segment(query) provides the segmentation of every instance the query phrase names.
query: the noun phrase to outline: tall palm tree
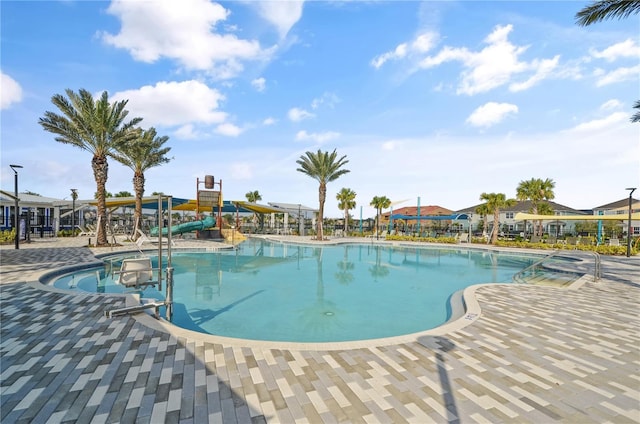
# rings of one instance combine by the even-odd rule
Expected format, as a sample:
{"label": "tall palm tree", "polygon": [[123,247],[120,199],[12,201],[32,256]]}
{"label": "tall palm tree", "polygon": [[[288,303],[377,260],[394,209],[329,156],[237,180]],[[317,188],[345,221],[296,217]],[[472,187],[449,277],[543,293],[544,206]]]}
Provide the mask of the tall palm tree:
{"label": "tall palm tree", "polygon": [[488,217],[491,213],[486,203],[482,203],[484,204],[478,205],[475,209],[475,213],[476,213],[482,216],[483,220],[483,237],[486,233],[488,228]]}
{"label": "tall palm tree", "polygon": [[323,225],[324,205],[326,198],[327,183],[335,180],[350,171],[342,167],[349,162],[344,155],[338,159],[336,149],[331,153],[319,150],[315,153],[308,151],[295,162],[300,166],[297,170],[311,177],[319,182],[319,207],[317,227],[317,240],[324,240],[323,233]]}
{"label": "tall palm tree", "polygon": [[145,177],[144,173],[151,168],[167,163],[172,159],[166,156],[171,149],[170,147],[162,147],[169,140],[169,136],[157,136],[156,129],[152,127],[147,130],[137,129],[138,138],[126,143],[122,143],[116,146],[116,150],[111,151],[110,156],[125,166],[129,167],[134,172],[133,181],[133,185],[135,196],[135,207],[133,229],[134,239],[138,238],[136,230],[141,227],[142,213],[142,200],[144,195],[145,183]]}
{"label": "tall palm tree", "polygon": [[[251,191],[246,193],[245,196],[248,202],[253,203],[255,203],[263,199],[262,198],[262,197],[257,189],[256,191]],[[256,212],[254,212],[253,215],[252,220],[254,229],[254,231],[257,225],[257,220],[258,216]]]}
{"label": "tall palm tree", "polygon": [[69,144],[92,153],[92,168],[97,189],[97,206],[98,224],[96,246],[108,245],[106,230],[107,218],[106,210],[105,189],[108,176],[108,156],[117,145],[123,144],[136,138],[137,134],[133,129],[143,118],[134,118],[125,122],[129,112],[125,109],[128,100],[110,103],[107,92],[103,92],[100,98],[94,99],[90,92],[82,88],[77,93],[67,88],[66,95],[56,94],[51,99],[52,103],[60,110],[61,114],[48,111],[38,120],[43,129],[56,135],[55,140],[64,144]]}
{"label": "tall palm tree", "polygon": [[640,0],[598,0],[583,8],[575,15],[576,23],[581,26],[586,26],[609,19],[617,18],[620,19],[629,17],[632,14],[636,14],[640,12]]}
{"label": "tall palm tree", "polygon": [[499,218],[500,210],[506,207],[510,207],[516,204],[516,199],[507,199],[505,194],[501,193],[481,193],[480,200],[486,201],[486,210],[493,214],[493,225],[491,241],[492,244],[496,244],[499,231]]}
{"label": "tall palm tree", "polygon": [[[522,201],[531,200],[532,206],[530,212],[534,214],[539,214],[539,204],[544,201],[554,199],[555,195],[553,191],[555,187],[555,182],[551,179],[544,179],[532,178],[532,179],[520,182],[516,190],[516,198]],[[542,221],[539,219],[538,224],[534,230],[534,235],[542,236]]]}
{"label": "tall palm tree", "polygon": [[380,217],[382,210],[391,207],[391,201],[385,196],[375,196],[370,203],[370,206],[376,208],[376,234],[378,234]]}
{"label": "tall palm tree", "polygon": [[337,193],[336,198],[338,201],[338,208],[344,211],[344,230],[346,235],[348,233],[349,223],[349,215],[348,211],[356,207],[356,203],[355,200],[356,196],[356,192],[348,188],[343,188]]}
{"label": "tall palm tree", "polygon": [[[581,26],[586,26],[606,20],[616,18],[621,19],[629,17],[632,14],[636,14],[640,13],[640,0],[598,0],[583,8],[575,15],[576,23]],[[640,122],[640,111],[631,116],[631,122]],[[640,101],[636,101],[634,108],[640,109]]]}

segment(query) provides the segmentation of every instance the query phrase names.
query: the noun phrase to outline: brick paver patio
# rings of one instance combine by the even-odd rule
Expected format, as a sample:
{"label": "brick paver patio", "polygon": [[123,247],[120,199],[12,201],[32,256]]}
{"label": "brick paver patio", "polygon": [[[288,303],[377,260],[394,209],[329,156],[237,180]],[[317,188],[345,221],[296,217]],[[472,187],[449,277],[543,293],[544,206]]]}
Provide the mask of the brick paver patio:
{"label": "brick paver patio", "polygon": [[93,251],[85,247],[51,247],[44,243],[40,246],[23,246],[19,251],[3,248],[0,252],[0,328],[0,411],[2,423],[36,422],[241,423],[330,423],[334,422],[365,423],[502,423],[640,423],[640,258],[603,258],[603,280],[574,289],[520,285],[481,286],[474,292],[481,312],[471,323],[441,334],[427,334],[398,341],[363,342],[361,346],[308,348],[284,343],[280,346],[243,341],[232,343],[213,336],[192,336],[186,332],[145,325],[150,316],[106,318],[103,311],[124,305],[124,297],[47,291],[36,279],[43,271],[94,260]]}

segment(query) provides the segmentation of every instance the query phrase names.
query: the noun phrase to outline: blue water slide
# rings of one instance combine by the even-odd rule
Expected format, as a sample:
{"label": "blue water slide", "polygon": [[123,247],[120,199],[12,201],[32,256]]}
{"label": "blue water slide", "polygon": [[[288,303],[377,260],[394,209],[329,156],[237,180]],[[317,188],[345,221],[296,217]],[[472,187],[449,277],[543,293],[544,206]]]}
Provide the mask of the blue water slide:
{"label": "blue water slide", "polygon": [[[215,218],[209,216],[202,220],[189,222],[181,224],[176,225],[171,227],[171,235],[177,235],[190,232],[202,230],[214,227],[216,223]],[[150,229],[150,235],[154,237],[158,237],[158,226]],[[162,235],[164,236],[168,235],[168,228],[164,227],[166,228],[162,228]]]}

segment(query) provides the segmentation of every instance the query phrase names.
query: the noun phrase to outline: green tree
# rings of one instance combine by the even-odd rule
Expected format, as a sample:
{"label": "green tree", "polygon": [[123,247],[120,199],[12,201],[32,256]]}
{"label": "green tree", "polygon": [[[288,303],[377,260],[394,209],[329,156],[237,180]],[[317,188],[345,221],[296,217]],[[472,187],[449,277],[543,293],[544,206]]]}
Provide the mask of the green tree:
{"label": "green tree", "polygon": [[[575,15],[576,23],[581,26],[586,26],[606,20],[616,18],[621,19],[629,17],[632,14],[638,14],[640,11],[640,0],[598,0],[583,8]],[[631,116],[631,122],[640,122],[640,110]],[[633,108],[640,109],[640,100],[634,104]]]}
{"label": "green tree", "polygon": [[106,90],[98,99],[94,99],[90,92],[81,88],[77,94],[68,88],[65,95],[55,94],[50,101],[60,110],[61,114],[48,111],[39,120],[39,124],[47,131],[56,135],[55,140],[64,144],[69,144],[92,153],[92,168],[97,189],[97,208],[98,224],[96,246],[108,245],[106,230],[107,221],[106,204],[106,184],[108,177],[108,156],[116,147],[135,139],[136,133],[132,130],[143,118],[136,118],[126,121],[129,112],[125,109],[128,100],[110,103]]}
{"label": "green tree", "polygon": [[150,169],[169,162],[171,159],[166,156],[171,149],[170,147],[162,147],[169,140],[169,136],[157,136],[157,131],[153,127],[147,130],[136,129],[137,137],[129,142],[118,144],[115,150],[110,151],[110,156],[133,171],[133,186],[135,194],[135,207],[133,229],[134,239],[138,239],[137,229],[141,227],[142,213],[142,204],[145,187],[145,172]]}
{"label": "green tree", "polygon": [[[255,203],[263,199],[258,190],[254,190],[256,191],[251,191],[246,193],[245,196],[248,202]],[[254,230],[256,228],[258,216],[256,212],[254,212],[252,217]]]}
{"label": "green tree", "polygon": [[319,182],[319,207],[317,225],[317,240],[324,240],[323,233],[323,224],[324,206],[326,198],[327,183],[331,182],[350,171],[343,168],[349,161],[346,159],[346,155],[338,158],[335,148],[332,153],[324,152],[319,149],[316,153],[308,151],[295,162],[300,166],[297,171],[307,175]]}
{"label": "green tree", "polygon": [[114,197],[119,198],[133,197],[133,196],[130,192],[126,191],[120,191],[114,195]]}
{"label": "green tree", "polygon": [[482,203],[484,204],[478,205],[475,209],[475,213],[479,214],[483,219],[483,235],[487,234],[488,228],[488,218],[491,213],[486,203]]}
{"label": "green tree", "polygon": [[[555,187],[555,182],[551,179],[547,179],[543,180],[538,178],[532,178],[532,179],[520,182],[516,190],[516,198],[521,201],[530,200],[532,205],[530,212],[534,214],[539,214],[540,204],[544,201],[554,199],[555,195],[553,190]],[[534,235],[542,236],[542,220],[538,220],[538,224],[534,230]]]}
{"label": "green tree", "polygon": [[376,233],[377,235],[379,230],[380,224],[380,216],[383,209],[388,209],[391,205],[391,201],[385,196],[375,196],[369,204],[376,209]]}
{"label": "green tree", "polygon": [[500,210],[504,208],[513,206],[517,203],[515,199],[507,199],[505,194],[501,193],[482,193],[479,199],[486,202],[486,209],[489,213],[493,213],[493,226],[491,240],[491,244],[496,244],[499,230],[499,218]]}
{"label": "green tree", "polygon": [[349,224],[349,210],[355,208],[356,204],[355,199],[357,194],[352,190],[348,188],[343,188],[336,194],[336,198],[338,201],[338,208],[344,211],[344,228],[345,236],[348,232]]}

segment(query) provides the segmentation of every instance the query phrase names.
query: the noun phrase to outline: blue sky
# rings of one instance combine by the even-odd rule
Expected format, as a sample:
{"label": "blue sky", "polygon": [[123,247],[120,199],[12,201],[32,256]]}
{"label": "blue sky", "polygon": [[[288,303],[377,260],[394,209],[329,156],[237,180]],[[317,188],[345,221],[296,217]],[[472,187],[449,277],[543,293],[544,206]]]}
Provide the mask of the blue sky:
{"label": "blue sky", "polygon": [[[438,205],[454,210],[478,204],[481,192],[501,192],[512,198],[520,180],[553,178],[557,202],[577,209],[594,207],[626,197],[625,187],[640,187],[640,125],[630,123],[633,102],[640,98],[640,17],[609,21],[583,28],[574,24],[574,15],[588,1],[443,1],[427,2],[329,1],[223,2],[189,1],[1,1],[1,189],[13,191],[13,174],[8,164],[21,164],[20,188],[51,197],[69,198],[70,188],[78,188],[80,198],[92,198],[95,190],[90,153],[59,143],[37,123],[46,110],[57,111],[50,101],[52,95],[82,88],[97,94],[107,90],[112,100],[128,99],[129,115],[143,117],[142,128],[155,127],[160,135],[169,136],[171,162],[146,172],[146,194],[159,191],[178,197],[195,198],[196,180],[209,173],[222,180],[225,200],[244,200],[246,192],[259,190],[263,201],[318,206],[317,182],[297,171],[296,160],[307,151],[328,150],[347,156],[349,173],[328,185],[326,216],[341,217],[334,195],[345,186],[357,192],[355,216],[376,214],[369,204],[373,196],[386,196],[399,206]],[[132,172],[111,159],[107,191],[132,191]]]}

